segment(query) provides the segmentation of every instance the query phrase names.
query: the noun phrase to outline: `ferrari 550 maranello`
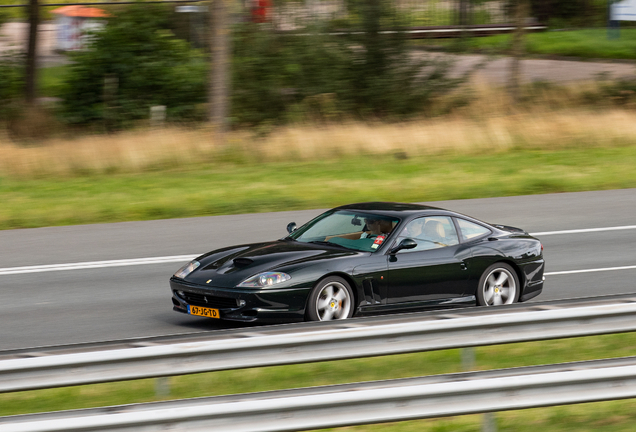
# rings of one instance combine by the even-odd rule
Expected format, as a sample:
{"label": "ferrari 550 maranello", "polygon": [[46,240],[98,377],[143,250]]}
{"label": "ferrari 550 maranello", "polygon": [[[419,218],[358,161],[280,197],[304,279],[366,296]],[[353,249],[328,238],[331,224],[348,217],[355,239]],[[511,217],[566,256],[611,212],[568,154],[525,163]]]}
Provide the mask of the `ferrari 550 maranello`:
{"label": "ferrari 550 maranello", "polygon": [[179,269],[170,279],[174,311],[200,316],[247,322],[284,322],[308,320],[331,320],[376,314],[473,305],[494,306],[526,301],[540,294],[543,288],[544,257],[542,243],[521,229],[503,225],[491,224],[451,211],[423,205],[375,202],[346,205],[329,210],[299,228],[292,222],[286,227],[290,235],[275,241],[227,247],[204,254]]}

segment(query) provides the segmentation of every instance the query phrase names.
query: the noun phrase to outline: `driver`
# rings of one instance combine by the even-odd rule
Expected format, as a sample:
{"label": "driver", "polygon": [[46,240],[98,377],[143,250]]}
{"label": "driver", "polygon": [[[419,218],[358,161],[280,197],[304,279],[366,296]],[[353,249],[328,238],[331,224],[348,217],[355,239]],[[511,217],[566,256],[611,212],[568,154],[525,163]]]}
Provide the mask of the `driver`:
{"label": "driver", "polygon": [[373,238],[383,234],[381,230],[382,229],[380,220],[376,219],[369,218],[365,218],[365,223],[368,230],[362,233],[360,237],[361,239],[366,238]]}

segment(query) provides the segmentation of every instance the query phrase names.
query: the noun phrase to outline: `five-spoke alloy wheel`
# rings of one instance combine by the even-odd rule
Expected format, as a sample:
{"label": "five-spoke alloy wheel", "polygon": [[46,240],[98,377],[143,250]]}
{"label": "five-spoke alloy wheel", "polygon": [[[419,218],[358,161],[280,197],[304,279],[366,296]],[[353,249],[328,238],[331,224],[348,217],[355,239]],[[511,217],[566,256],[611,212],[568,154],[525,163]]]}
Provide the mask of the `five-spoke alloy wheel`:
{"label": "five-spoke alloy wheel", "polygon": [[307,319],[314,321],[324,321],[350,318],[353,314],[354,309],[353,302],[354,296],[349,284],[343,279],[339,277],[334,276],[326,278],[319,282],[312,292],[309,299],[307,310]]}
{"label": "five-spoke alloy wheel", "polygon": [[520,293],[520,284],[515,270],[509,265],[505,263],[496,263],[486,269],[480,279],[477,294],[477,300],[479,305],[484,306],[495,306],[514,303],[518,301]]}

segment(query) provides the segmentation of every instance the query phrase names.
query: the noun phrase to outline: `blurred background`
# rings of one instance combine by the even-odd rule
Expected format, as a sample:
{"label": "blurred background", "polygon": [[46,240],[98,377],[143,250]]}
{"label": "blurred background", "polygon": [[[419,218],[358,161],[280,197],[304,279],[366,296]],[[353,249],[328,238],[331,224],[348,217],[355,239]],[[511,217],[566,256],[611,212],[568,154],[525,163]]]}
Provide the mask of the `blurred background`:
{"label": "blurred background", "polygon": [[[198,253],[240,236],[270,239],[284,234],[287,212],[263,217],[249,213],[322,209],[358,201],[442,202],[459,207],[462,199],[612,190],[616,191],[485,200],[479,206],[497,222],[515,224],[521,218],[523,228],[540,231],[634,225],[632,212],[624,212],[631,202],[636,182],[636,0],[190,0],[120,1],[0,0],[0,230],[104,223],[55,229],[3,231],[4,267]],[[111,338],[118,331],[125,335],[202,328],[174,322],[163,292],[173,264],[161,267],[115,269],[111,272],[35,274],[31,278],[6,280],[3,316],[14,328],[3,337],[30,346],[48,344],[57,336],[95,340],[95,327]],[[172,396],[189,397],[372,379],[452,372],[462,370],[459,350],[357,362],[232,372],[173,380]],[[493,347],[478,352],[478,367],[484,369],[633,355],[633,333],[607,339],[581,339]],[[510,412],[501,430],[610,431],[634,430],[633,400],[613,403]],[[150,381],[0,396],[0,415],[166,399]],[[621,233],[546,244],[546,253],[559,258],[548,262],[558,271],[586,266],[574,252],[595,263],[632,265],[630,236]],[[630,289],[628,271],[613,280],[607,272],[551,281],[550,296],[582,290]],[[428,424],[428,430],[478,431],[480,420],[465,418]],[[221,224],[217,218],[133,224],[111,223],[235,214]],[[414,422],[395,430],[422,431],[422,423]],[[91,308],[70,301],[78,292]],[[16,304],[15,290],[25,293]]]}
{"label": "blurred background", "polygon": [[[152,173],[174,170],[201,177],[225,172],[224,178],[244,193],[201,197],[165,184],[143,197],[141,212],[119,207],[25,213],[24,206],[33,198],[22,196],[19,207],[0,211],[0,225],[6,227],[160,218],[241,212],[325,207],[358,199],[431,200],[631,187],[634,181],[627,164],[632,154],[606,154],[616,160],[598,176],[598,149],[631,151],[636,136],[634,110],[636,103],[636,19],[633,0],[359,0],[170,0],[151,2],[46,3],[41,0],[0,0],[0,177],[22,187],[26,180],[45,179],[62,186],[54,204],[57,209],[79,179],[97,176],[88,199],[115,190],[112,184],[98,193],[97,187],[129,174],[146,185],[167,179],[142,181]],[[309,173],[315,182],[335,183],[325,195],[295,189]],[[232,178],[238,165],[258,177],[258,182]],[[403,173],[409,181],[386,182],[386,171]],[[176,203],[165,196],[167,190],[193,198]],[[504,167],[490,156],[511,158]],[[474,166],[491,167],[475,176]],[[342,166],[365,167],[363,173],[356,172]],[[530,150],[539,162],[528,163]],[[287,162],[287,171],[275,165]],[[299,171],[293,175],[289,162]]]}

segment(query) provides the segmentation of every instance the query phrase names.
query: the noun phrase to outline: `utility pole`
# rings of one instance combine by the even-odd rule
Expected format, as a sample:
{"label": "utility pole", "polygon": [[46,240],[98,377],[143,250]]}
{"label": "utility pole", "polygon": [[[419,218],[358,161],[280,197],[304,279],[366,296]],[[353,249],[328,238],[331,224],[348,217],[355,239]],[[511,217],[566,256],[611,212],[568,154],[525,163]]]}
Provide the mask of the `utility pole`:
{"label": "utility pole", "polygon": [[468,10],[469,6],[468,1],[470,0],[460,0],[459,5],[459,25],[463,27],[467,26],[468,24]]}
{"label": "utility pole", "polygon": [[466,49],[468,40],[467,41],[468,35],[467,27],[470,21],[469,16],[469,0],[460,0],[459,5],[459,24],[461,28],[461,35],[460,42],[462,49]]}
{"label": "utility pole", "polygon": [[26,72],[25,77],[26,81],[25,92],[26,102],[31,105],[35,102],[36,94],[37,70],[37,66],[36,62],[37,58],[37,37],[39,18],[39,9],[38,0],[29,0],[29,34],[26,64]]}
{"label": "utility pole", "polygon": [[515,24],[516,28],[513,35],[512,48],[512,52],[509,87],[511,96],[514,103],[519,103],[521,98],[520,91],[520,62],[525,50],[525,45],[524,32],[526,24],[526,19],[529,12],[529,7],[528,0],[516,0],[515,15]]}
{"label": "utility pole", "polygon": [[210,0],[211,47],[211,59],[209,101],[210,109],[209,116],[214,129],[215,142],[223,147],[226,143],[225,134],[227,130],[227,120],[229,108],[230,62],[230,26],[228,20],[228,6],[229,0]]}

